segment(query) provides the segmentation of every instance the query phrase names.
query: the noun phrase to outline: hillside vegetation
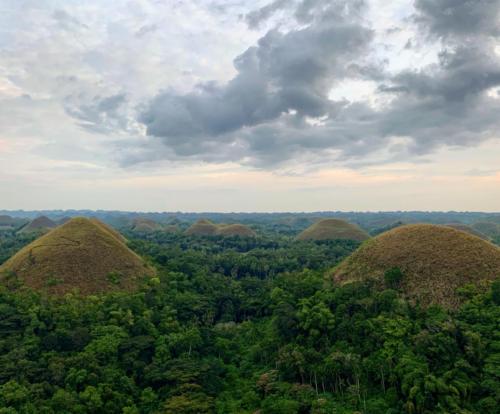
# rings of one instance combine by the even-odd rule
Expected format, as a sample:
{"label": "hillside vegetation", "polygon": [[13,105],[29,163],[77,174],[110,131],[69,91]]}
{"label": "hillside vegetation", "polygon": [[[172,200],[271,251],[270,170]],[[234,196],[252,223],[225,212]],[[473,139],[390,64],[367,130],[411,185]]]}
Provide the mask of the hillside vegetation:
{"label": "hillside vegetation", "polygon": [[297,240],[346,240],[363,241],[369,238],[369,235],[363,230],[357,226],[343,220],[330,218],[321,220],[315,223],[306,229],[297,236]]}
{"label": "hillside vegetation", "polygon": [[[382,286],[397,282],[398,286],[406,296],[425,305],[438,304],[453,308],[459,305],[460,299],[455,290],[468,284],[484,285],[500,276],[500,249],[492,244],[470,234],[444,226],[421,224],[402,226],[382,234],[367,242],[335,269],[333,276],[335,281],[341,283],[372,279]],[[389,282],[384,278],[391,272],[401,272],[401,280]]]}
{"label": "hillside vegetation", "polygon": [[79,218],[75,218],[44,235],[23,248],[0,267],[3,283],[19,283],[34,289],[45,291],[51,294],[60,295],[76,290],[85,295],[115,290],[131,290],[138,286],[140,280],[143,276],[152,274],[152,269],[147,266],[140,257],[129,249],[124,243],[123,236],[103,223],[95,219]]}
{"label": "hillside vegetation", "polygon": [[210,221],[211,220],[201,219],[196,222],[188,228],[185,232],[186,235],[199,236],[214,236],[231,237],[235,236],[242,237],[255,237],[256,235],[254,231],[247,226],[240,224],[216,224]]}
{"label": "hillside vegetation", "polygon": [[31,221],[27,225],[20,229],[20,233],[39,232],[43,232],[53,228],[57,227],[57,223],[45,216],[40,216]]}

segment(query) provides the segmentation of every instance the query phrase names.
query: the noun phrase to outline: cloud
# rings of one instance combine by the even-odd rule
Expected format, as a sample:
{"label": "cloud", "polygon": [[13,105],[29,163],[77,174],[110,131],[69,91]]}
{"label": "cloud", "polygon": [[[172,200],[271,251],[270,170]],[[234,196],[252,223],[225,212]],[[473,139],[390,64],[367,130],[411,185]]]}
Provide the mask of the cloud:
{"label": "cloud", "polygon": [[[365,53],[372,39],[373,33],[350,15],[350,9],[337,6],[346,4],[341,2],[330,3],[327,13],[318,15],[308,26],[283,33],[276,29],[271,30],[258,41],[257,45],[248,49],[233,61],[237,75],[227,83],[222,85],[212,82],[201,84],[191,93],[180,95],[172,91],[165,91],[158,94],[141,113],[139,120],[146,126],[148,135],[157,137],[176,154],[190,156],[198,154],[203,159],[212,158],[206,151],[211,148],[221,153],[228,153],[220,148],[225,145],[230,146],[232,154],[245,159],[244,147],[259,153],[263,144],[260,139],[264,131],[274,131],[278,124],[286,130],[294,127],[301,132],[306,125],[305,118],[332,117],[344,103],[329,100],[329,89],[340,79],[359,75],[360,70],[352,65],[359,55]],[[267,138],[267,149],[271,151],[276,138],[269,134]]]}
{"label": "cloud", "polygon": [[259,27],[263,22],[267,20],[276,12],[281,9],[292,7],[294,2],[290,0],[275,0],[270,3],[262,7],[252,11],[245,16],[245,19],[249,27],[254,29]]}
{"label": "cloud", "polygon": [[[374,53],[373,32],[367,24],[364,12],[368,5],[363,1],[336,1],[305,0],[298,2],[273,2],[248,14],[246,18],[250,26],[256,27],[277,11],[291,8],[298,26],[285,31],[271,28],[259,41],[234,60],[236,74],[226,85],[208,81],[185,95],[171,90],[161,92],[148,103],[139,116],[154,144],[154,157],[187,158],[212,162],[235,161],[242,164],[271,169],[302,162],[321,165],[330,162],[349,165],[392,162],[428,154],[443,146],[472,146],[490,138],[498,138],[500,101],[487,92],[500,85],[500,61],[494,50],[498,35],[496,26],[500,1],[487,0],[465,1],[416,1],[413,17],[420,39],[408,53],[418,53],[418,49],[436,47],[439,51],[435,61],[418,69],[406,68],[395,73],[384,70]],[[376,107],[371,102],[330,99],[330,91],[343,82],[356,79],[376,82],[375,97],[385,103]],[[132,162],[146,161],[152,154],[146,150]],[[166,149],[158,153],[158,142]]]}
{"label": "cloud", "polygon": [[441,37],[477,35],[477,34],[498,36],[499,32],[500,2],[497,0],[415,0],[415,6],[417,13],[414,18],[430,33]]}

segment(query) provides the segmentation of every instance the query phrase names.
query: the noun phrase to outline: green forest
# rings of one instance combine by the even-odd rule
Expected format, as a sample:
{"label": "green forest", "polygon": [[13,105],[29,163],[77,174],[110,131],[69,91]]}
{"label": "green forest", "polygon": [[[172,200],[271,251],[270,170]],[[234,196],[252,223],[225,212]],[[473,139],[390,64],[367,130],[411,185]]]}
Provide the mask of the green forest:
{"label": "green forest", "polygon": [[[338,286],[327,278],[328,271],[360,245],[353,241],[296,241],[285,235],[262,235],[256,238],[188,237],[184,235],[154,232],[146,234],[127,233],[128,245],[156,269],[156,276],[146,280],[138,292],[83,296],[73,293],[54,298],[16,285],[16,280],[6,280],[0,287],[0,413],[121,413],[125,414],[222,413],[296,414],[301,413],[364,413],[368,414],[425,413],[500,413],[500,282],[494,282],[486,292],[469,285],[459,290],[464,302],[459,309],[447,310],[437,306],[423,307],[405,300],[398,292],[400,278],[405,277],[399,269],[389,269],[386,275],[389,288],[381,290],[368,281]],[[0,243],[1,262],[34,238],[5,232]]]}

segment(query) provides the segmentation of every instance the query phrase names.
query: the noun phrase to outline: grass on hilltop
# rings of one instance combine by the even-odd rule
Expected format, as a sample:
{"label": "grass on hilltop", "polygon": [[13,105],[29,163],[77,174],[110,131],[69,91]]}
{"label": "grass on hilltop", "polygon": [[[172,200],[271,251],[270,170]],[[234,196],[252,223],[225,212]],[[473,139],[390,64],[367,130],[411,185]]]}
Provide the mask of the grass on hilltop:
{"label": "grass on hilltop", "polygon": [[471,284],[482,286],[500,276],[500,249],[494,245],[475,236],[449,227],[425,224],[403,226],[384,233],[366,242],[332,272],[335,282],[342,283],[372,279],[380,286],[389,287],[385,277],[395,269],[403,273],[399,288],[409,298],[418,301],[423,305],[438,304],[451,308],[457,307],[461,301],[456,289]]}
{"label": "grass on hilltop", "polygon": [[243,237],[256,237],[255,232],[247,226],[240,224],[216,224],[210,221],[211,220],[201,219],[196,222],[187,229],[185,233],[186,235],[203,236],[215,236],[230,237],[234,236]]}
{"label": "grass on hilltop", "polygon": [[13,281],[19,282],[31,288],[56,295],[62,295],[75,289],[83,295],[93,294],[115,290],[132,290],[137,287],[143,276],[152,275],[153,271],[142,259],[125,245],[123,236],[103,223],[95,219],[79,218],[73,218],[65,224],[54,229],[23,248],[0,267],[0,273],[3,282],[7,284]]}
{"label": "grass on hilltop", "polygon": [[354,224],[338,219],[324,219],[315,223],[303,231],[297,236],[296,240],[346,240],[363,241],[369,238],[369,235],[363,230]]}
{"label": "grass on hilltop", "polygon": [[490,238],[488,236],[474,228],[465,224],[459,223],[451,223],[445,225],[460,231],[463,231],[470,234],[478,237],[484,240],[488,240],[489,242]]}
{"label": "grass on hilltop", "polygon": [[43,231],[47,231],[53,228],[57,227],[57,223],[45,216],[40,216],[31,221],[27,225],[20,229],[21,234],[22,233],[36,232]]}

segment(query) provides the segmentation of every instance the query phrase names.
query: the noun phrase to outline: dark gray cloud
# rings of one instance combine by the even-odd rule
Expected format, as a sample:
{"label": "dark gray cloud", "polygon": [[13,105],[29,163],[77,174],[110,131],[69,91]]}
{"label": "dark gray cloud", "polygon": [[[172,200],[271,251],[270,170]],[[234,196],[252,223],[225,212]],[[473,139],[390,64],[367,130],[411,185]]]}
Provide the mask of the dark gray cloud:
{"label": "dark gray cloud", "polygon": [[500,2],[497,0],[415,0],[415,6],[417,13],[415,16],[417,22],[421,23],[424,28],[433,34],[446,37],[451,36],[462,36],[482,34],[489,35],[499,35]]}
{"label": "dark gray cloud", "polygon": [[265,6],[255,10],[249,13],[245,16],[245,20],[250,28],[258,28],[262,23],[270,18],[273,14],[279,10],[286,8],[293,7],[294,2],[291,0],[275,0]]}
{"label": "dark gray cloud", "polygon": [[146,126],[148,134],[162,139],[164,143],[180,154],[192,154],[200,151],[200,141],[230,142],[235,139],[235,134],[241,133],[243,129],[271,122],[288,113],[293,113],[295,118],[330,116],[335,113],[339,105],[328,98],[330,87],[338,79],[343,79],[352,71],[351,62],[360,54],[364,52],[372,37],[372,32],[356,21],[344,18],[337,10],[335,14],[324,16],[305,28],[284,33],[273,29],[258,41],[258,45],[250,48],[233,61],[238,74],[226,85],[210,83],[199,85],[197,90],[185,95],[179,95],[172,92],[162,92],[153,99],[142,113],[139,120]]}
{"label": "dark gray cloud", "polygon": [[[497,136],[500,125],[500,101],[487,94],[495,87],[500,86],[500,60],[493,47],[498,44],[497,29],[500,0],[456,0],[416,0],[414,18],[422,38],[440,37],[440,50],[437,62],[416,70],[405,70],[389,75],[377,64],[366,59],[374,34],[368,27],[363,14],[366,6],[365,1],[304,0],[296,3],[292,11],[300,28],[284,33],[276,29],[271,30],[249,49],[235,59],[236,76],[226,84],[203,83],[190,93],[181,95],[172,91],[162,91],[144,107],[139,118],[154,143],[154,151],[128,158],[127,163],[150,159],[185,157],[212,162],[233,161],[263,168],[272,168],[301,159],[314,163],[337,162],[355,164],[376,153],[384,153],[387,162],[427,154],[442,146],[469,146]],[[333,101],[329,96],[330,90],[342,80],[369,79],[377,85],[377,95],[390,98],[389,103],[375,108],[366,102]],[[246,16],[250,26],[257,26],[278,10],[289,8],[291,3],[276,1]],[[158,150],[158,143],[162,144],[164,150]]]}

